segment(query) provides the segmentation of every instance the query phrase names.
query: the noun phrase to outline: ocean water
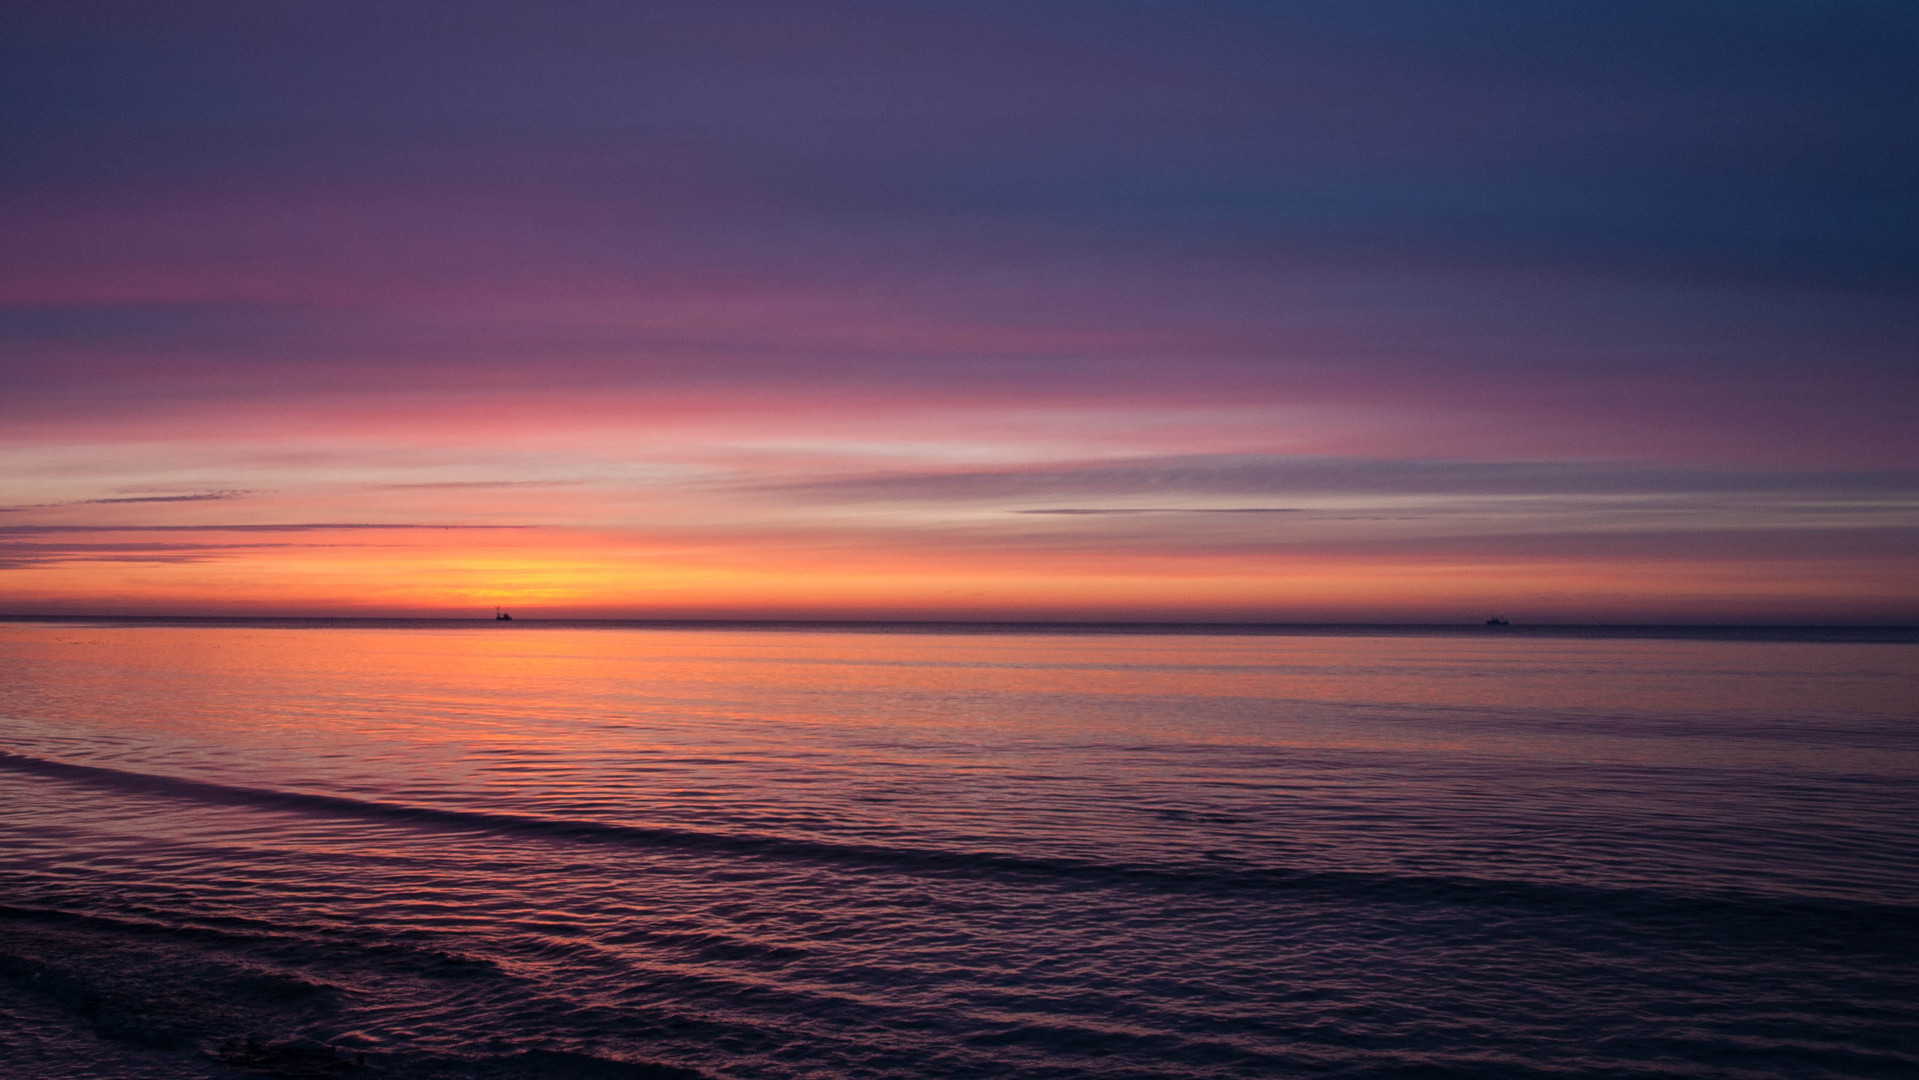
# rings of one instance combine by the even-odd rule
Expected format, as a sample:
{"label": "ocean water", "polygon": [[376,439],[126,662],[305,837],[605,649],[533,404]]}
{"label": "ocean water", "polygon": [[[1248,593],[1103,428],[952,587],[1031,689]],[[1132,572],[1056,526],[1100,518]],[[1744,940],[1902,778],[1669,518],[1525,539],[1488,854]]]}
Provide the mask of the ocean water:
{"label": "ocean water", "polygon": [[0,622],[0,1073],[10,1078],[343,1077],[1919,1077],[1919,643],[1762,634],[1635,636],[1482,632],[1207,634],[547,625]]}

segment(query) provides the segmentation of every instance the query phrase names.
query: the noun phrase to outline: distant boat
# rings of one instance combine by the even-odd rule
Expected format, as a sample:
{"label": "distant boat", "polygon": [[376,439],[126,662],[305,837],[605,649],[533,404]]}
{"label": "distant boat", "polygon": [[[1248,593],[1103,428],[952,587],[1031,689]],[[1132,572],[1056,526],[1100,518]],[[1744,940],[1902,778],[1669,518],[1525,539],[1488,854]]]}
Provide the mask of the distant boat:
{"label": "distant boat", "polygon": [[496,606],[496,613],[495,617],[496,621],[509,621],[514,617],[509,613],[504,612],[503,610]]}
{"label": "distant boat", "polygon": [[1492,616],[1485,620],[1485,626],[1506,626],[1510,625],[1507,620],[1498,616]]}

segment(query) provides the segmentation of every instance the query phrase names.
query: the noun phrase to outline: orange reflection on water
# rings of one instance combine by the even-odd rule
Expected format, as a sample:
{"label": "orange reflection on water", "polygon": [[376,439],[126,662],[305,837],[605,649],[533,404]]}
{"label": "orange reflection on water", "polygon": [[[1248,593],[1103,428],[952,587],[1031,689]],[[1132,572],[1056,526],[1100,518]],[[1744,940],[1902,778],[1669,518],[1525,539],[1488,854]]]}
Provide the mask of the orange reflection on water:
{"label": "orange reflection on water", "polygon": [[1491,712],[1557,715],[1904,716],[1919,678],[1919,650],[1898,646],[1457,636],[1236,636],[553,627],[521,621],[509,624],[378,626],[62,624],[0,623],[0,645],[11,660],[43,673],[8,692],[12,715],[95,725],[105,733],[143,728],[279,748],[308,759],[365,752],[370,745],[443,746],[472,766],[497,746],[617,754],[662,735],[690,753],[706,731],[775,725],[803,744],[807,725],[1038,741],[1179,729],[1182,739],[1245,740],[1259,744],[1416,746],[1433,738],[1472,739],[1458,723]]}

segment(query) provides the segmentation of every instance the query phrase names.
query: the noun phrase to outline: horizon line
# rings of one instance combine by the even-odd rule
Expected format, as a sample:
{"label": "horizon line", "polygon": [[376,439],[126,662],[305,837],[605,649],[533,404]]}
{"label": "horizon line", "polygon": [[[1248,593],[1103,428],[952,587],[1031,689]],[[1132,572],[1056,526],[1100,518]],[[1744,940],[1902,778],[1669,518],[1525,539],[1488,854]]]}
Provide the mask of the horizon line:
{"label": "horizon line", "polygon": [[[1562,632],[1652,636],[1696,634],[1732,635],[1805,633],[1823,636],[1855,634],[1876,640],[1919,640],[1919,620],[1904,622],[1634,622],[1508,621],[1496,624],[1483,621],[1315,621],[1152,619],[917,618],[775,617],[555,617],[515,616],[506,622],[523,627],[588,626],[670,628],[914,629],[1072,631],[1150,631],[1201,633],[1371,632],[1470,631],[1495,636],[1549,636]],[[94,622],[242,624],[386,623],[488,626],[501,622],[491,615],[232,615],[56,613],[52,614],[0,613],[0,622]]]}

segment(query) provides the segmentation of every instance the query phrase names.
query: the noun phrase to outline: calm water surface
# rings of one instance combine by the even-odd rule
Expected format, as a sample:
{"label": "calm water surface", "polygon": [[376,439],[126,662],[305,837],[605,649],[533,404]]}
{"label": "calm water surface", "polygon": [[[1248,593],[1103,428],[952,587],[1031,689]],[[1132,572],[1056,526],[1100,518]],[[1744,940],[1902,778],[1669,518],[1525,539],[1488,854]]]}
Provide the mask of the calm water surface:
{"label": "calm water surface", "polygon": [[0,1060],[17,1077],[412,1077],[1919,1076],[1919,644],[1428,636],[1257,636],[902,633],[489,625],[207,626],[0,622]]}

